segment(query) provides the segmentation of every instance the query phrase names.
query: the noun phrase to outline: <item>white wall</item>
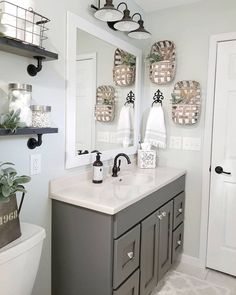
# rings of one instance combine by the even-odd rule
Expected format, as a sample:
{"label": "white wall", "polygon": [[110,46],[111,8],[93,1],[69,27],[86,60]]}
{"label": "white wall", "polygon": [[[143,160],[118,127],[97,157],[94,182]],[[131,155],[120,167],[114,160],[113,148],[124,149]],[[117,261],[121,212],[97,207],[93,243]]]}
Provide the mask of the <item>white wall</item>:
{"label": "white wall", "polygon": [[[177,75],[175,81],[192,79],[200,82],[202,89],[202,112],[200,121],[196,126],[190,127],[181,127],[174,124],[171,119],[171,105],[170,100],[174,85],[173,83],[168,86],[160,87],[151,83],[148,78],[148,74],[146,71],[145,98],[143,101],[143,109],[146,110],[150,106],[153,94],[158,88],[164,93],[165,98],[164,107],[166,115],[166,120],[168,136],[195,137],[200,137],[203,141],[203,134],[204,128],[206,91],[207,83],[208,59],[209,39],[210,35],[226,32],[236,31],[236,25],[235,16],[236,4],[235,0],[207,0],[193,4],[164,10],[148,15],[148,20],[147,25],[151,28],[153,35],[152,39],[149,43],[148,52],[152,44],[159,40],[171,40],[175,42],[177,49]],[[188,151],[169,149],[160,153],[161,163],[166,165],[180,167],[187,169],[186,202],[185,238],[184,253],[188,255],[198,257],[199,253],[200,225],[201,203],[202,151],[198,152]]]}
{"label": "white wall", "polygon": [[[47,230],[47,237],[44,246],[40,270],[36,282],[33,295],[50,295],[51,275],[51,268],[50,263],[51,259],[50,244],[51,220],[51,203],[48,197],[48,190],[49,180],[69,172],[64,170],[65,154],[65,89],[66,81],[65,77],[66,35],[66,12],[69,10],[95,23],[99,26],[106,28],[106,25],[94,19],[89,8],[89,4],[97,4],[97,1],[77,0],[63,0],[59,1],[55,0],[45,0],[35,1],[35,9],[40,13],[48,17],[52,20],[50,24],[50,31],[48,32],[49,40],[46,44],[48,49],[59,53],[59,61],[45,63],[42,71],[36,78],[31,78],[26,72],[27,65],[33,60],[2,52],[0,54],[0,95],[3,97],[2,89],[6,90],[6,85],[11,82],[15,82],[28,83],[33,85],[33,97],[38,103],[52,106],[52,115],[55,126],[59,126],[59,134],[55,135],[47,135],[43,136],[43,146],[33,151],[29,151],[26,145],[27,141],[27,137],[5,137],[0,139],[0,161],[10,161],[15,163],[17,169],[20,173],[29,174],[29,154],[38,153],[42,154],[42,174],[32,177],[32,181],[28,186],[28,191],[23,208],[21,219],[25,221],[41,225]],[[133,12],[138,11],[137,7],[130,2],[130,7]],[[125,35],[116,33],[122,37]],[[19,4],[23,3],[19,0]]]}

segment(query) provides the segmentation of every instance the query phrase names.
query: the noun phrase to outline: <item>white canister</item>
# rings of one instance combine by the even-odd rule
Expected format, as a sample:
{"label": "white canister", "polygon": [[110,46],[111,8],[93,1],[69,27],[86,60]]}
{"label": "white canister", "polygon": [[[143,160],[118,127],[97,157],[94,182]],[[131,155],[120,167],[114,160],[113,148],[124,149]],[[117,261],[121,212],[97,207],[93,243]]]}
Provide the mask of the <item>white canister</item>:
{"label": "white canister", "polygon": [[33,105],[31,106],[32,114],[32,127],[37,128],[44,128],[51,127],[51,106],[37,105]]}
{"label": "white canister", "polygon": [[9,111],[13,111],[15,112],[20,109],[20,121],[26,125],[28,127],[30,127],[32,122],[32,115],[30,107],[32,98],[32,85],[26,84],[14,83],[10,83],[9,86]]}

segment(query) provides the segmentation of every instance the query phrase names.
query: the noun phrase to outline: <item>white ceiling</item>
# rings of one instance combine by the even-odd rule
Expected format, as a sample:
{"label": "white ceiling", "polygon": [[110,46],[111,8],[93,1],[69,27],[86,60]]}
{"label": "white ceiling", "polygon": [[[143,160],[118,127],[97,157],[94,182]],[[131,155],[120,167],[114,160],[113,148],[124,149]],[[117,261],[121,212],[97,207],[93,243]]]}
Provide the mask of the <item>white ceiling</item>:
{"label": "white ceiling", "polygon": [[148,12],[152,12],[156,10],[166,9],[167,8],[174,7],[182,5],[185,5],[197,2],[204,1],[202,0],[134,0],[144,11]]}

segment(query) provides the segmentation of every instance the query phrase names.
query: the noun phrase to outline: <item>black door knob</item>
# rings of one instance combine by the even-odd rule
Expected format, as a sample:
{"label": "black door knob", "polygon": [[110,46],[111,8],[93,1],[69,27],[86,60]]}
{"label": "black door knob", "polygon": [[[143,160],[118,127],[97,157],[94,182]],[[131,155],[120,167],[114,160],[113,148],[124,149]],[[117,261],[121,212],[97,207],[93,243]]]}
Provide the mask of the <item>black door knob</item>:
{"label": "black door knob", "polygon": [[215,169],[215,172],[218,174],[224,174],[231,175],[231,172],[225,172],[221,166],[217,166]]}

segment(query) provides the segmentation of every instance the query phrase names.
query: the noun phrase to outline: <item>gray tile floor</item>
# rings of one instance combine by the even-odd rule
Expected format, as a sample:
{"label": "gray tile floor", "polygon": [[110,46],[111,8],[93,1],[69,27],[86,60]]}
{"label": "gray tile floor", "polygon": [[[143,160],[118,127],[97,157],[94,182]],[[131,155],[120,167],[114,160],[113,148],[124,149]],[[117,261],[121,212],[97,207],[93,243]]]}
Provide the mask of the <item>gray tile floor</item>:
{"label": "gray tile floor", "polygon": [[152,295],[236,295],[236,278],[228,275],[211,270],[207,269],[202,269],[198,268],[185,264],[181,263],[172,271],[170,271],[160,283],[153,293]]}

